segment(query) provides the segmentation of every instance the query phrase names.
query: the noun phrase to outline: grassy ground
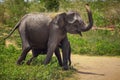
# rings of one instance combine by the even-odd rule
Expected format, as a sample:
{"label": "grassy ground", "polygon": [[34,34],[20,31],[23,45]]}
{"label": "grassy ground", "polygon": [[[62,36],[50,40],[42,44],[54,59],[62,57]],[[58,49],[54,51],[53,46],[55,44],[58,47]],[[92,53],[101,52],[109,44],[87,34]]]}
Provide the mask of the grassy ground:
{"label": "grassy ground", "polygon": [[[13,46],[9,46],[8,48],[3,47],[5,46],[0,46],[0,80],[63,80],[64,78],[72,76],[72,73],[74,73],[74,70],[70,69],[72,70],[67,71],[63,71],[61,67],[59,67],[57,60],[55,57],[53,57],[51,63],[45,66],[41,63],[44,61],[45,57],[46,56],[42,56],[42,55],[37,57],[37,59],[34,59],[34,60],[30,66],[26,65],[27,64],[19,65],[21,66],[16,65],[16,61],[18,57],[19,57],[21,52],[20,50],[16,50]],[[30,55],[28,55],[26,60],[25,62],[32,56]]]}

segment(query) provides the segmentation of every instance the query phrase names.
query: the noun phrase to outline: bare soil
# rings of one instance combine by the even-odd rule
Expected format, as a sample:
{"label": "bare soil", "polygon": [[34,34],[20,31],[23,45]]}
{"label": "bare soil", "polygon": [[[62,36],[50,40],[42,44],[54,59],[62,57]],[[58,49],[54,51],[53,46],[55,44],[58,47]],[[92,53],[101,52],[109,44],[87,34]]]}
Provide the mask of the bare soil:
{"label": "bare soil", "polygon": [[75,69],[76,72],[75,73],[72,77],[67,80],[120,80],[120,57],[105,57],[87,56],[73,55],[71,56],[72,60],[72,64]]}

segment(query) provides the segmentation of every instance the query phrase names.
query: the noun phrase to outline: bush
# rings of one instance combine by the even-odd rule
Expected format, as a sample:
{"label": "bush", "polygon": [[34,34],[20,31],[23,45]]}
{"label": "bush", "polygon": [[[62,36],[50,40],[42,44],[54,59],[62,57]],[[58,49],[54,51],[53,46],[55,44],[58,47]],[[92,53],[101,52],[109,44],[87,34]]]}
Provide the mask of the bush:
{"label": "bush", "polygon": [[44,1],[41,1],[45,3],[45,8],[49,11],[58,11],[59,9],[59,4],[60,6],[59,1],[60,0],[48,0]]}
{"label": "bush", "polygon": [[[95,25],[99,26],[103,26],[104,27],[108,25],[114,25],[112,24],[116,25],[114,24],[119,23],[120,19],[120,9],[119,11],[120,6],[120,2],[117,0],[107,0],[103,1],[101,0],[97,0],[99,1],[91,2],[91,6],[93,10],[94,14],[93,12],[93,17],[95,17],[94,21],[95,19]],[[96,23],[97,21],[97,25]]]}

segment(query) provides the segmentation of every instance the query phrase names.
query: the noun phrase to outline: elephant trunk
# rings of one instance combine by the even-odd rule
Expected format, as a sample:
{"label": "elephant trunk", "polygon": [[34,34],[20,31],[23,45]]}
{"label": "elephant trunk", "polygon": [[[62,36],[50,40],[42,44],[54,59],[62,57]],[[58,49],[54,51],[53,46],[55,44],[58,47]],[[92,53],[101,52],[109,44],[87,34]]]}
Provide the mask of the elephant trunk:
{"label": "elephant trunk", "polygon": [[89,22],[89,23],[86,27],[86,25],[82,27],[81,31],[84,32],[90,30],[92,28],[93,24],[92,12],[91,11],[88,4],[85,5],[87,6],[85,6],[87,11]]}

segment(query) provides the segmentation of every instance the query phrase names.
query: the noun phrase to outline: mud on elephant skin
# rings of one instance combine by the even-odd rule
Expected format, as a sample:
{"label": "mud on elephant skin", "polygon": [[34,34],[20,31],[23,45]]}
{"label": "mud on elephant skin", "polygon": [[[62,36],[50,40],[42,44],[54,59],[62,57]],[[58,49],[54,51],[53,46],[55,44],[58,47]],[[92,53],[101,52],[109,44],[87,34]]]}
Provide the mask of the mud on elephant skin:
{"label": "mud on elephant skin", "polygon": [[9,37],[16,29],[18,29],[22,42],[22,53],[17,62],[17,64],[21,64],[22,61],[25,60],[27,54],[30,50],[34,48],[38,48],[42,50],[47,50],[47,55],[45,61],[44,59],[44,63],[45,65],[49,63],[53,54],[53,53],[59,44],[61,44],[62,53],[63,57],[63,67],[66,71],[68,68],[68,64],[69,46],[69,42],[67,36],[67,32],[73,34],[80,34],[81,36],[81,32],[84,32],[90,30],[92,28],[93,24],[92,14],[90,9],[88,5],[86,5],[86,9],[88,14],[89,24],[86,26],[84,22],[81,18],[78,12],[72,11],[64,13],[59,14],[54,18],[53,19],[48,16],[45,15],[40,13],[36,13],[26,14],[16,25],[10,33],[5,39]]}

